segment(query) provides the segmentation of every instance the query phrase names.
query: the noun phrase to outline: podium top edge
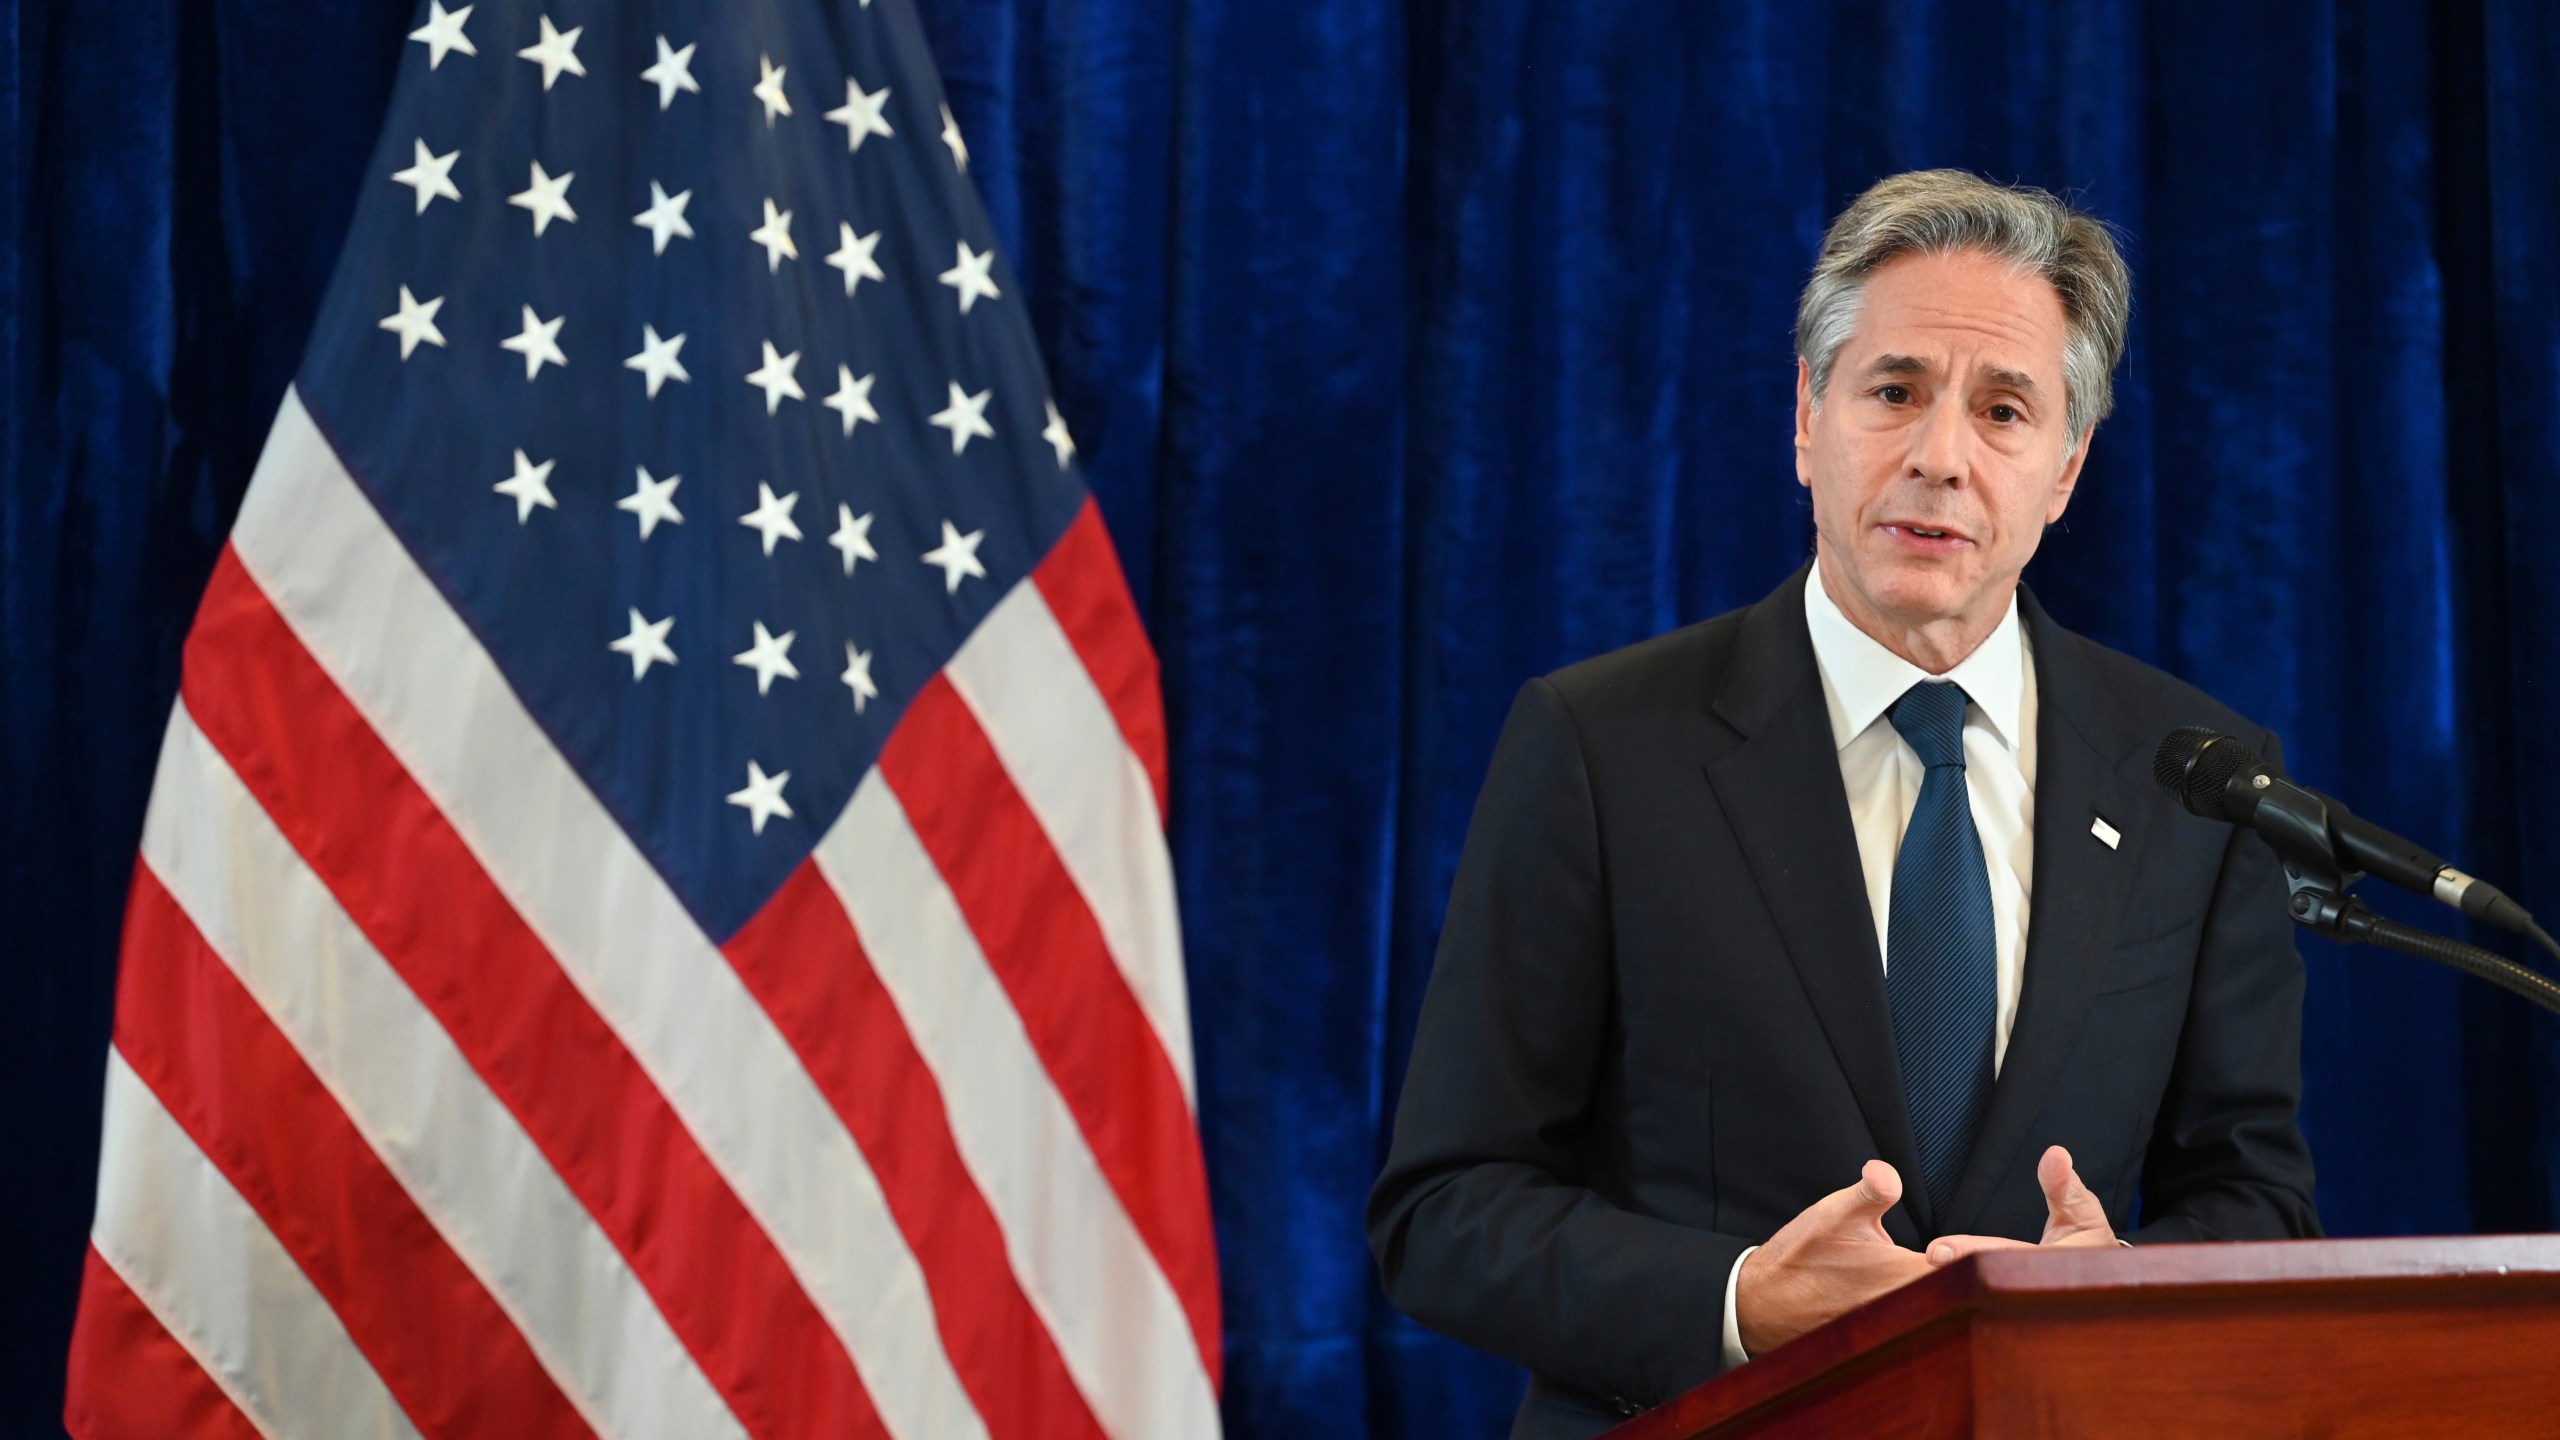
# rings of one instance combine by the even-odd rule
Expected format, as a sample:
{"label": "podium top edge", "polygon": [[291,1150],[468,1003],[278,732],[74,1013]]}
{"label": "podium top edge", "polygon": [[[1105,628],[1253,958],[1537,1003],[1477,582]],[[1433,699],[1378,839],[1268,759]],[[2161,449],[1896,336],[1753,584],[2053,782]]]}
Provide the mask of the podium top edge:
{"label": "podium top edge", "polygon": [[2172,1286],[2269,1284],[2527,1274],[2560,1274],[2560,1233],[2150,1245],[2107,1249],[2047,1249],[1989,1252],[1975,1258],[1977,1287],[1983,1292],[2016,1294]]}

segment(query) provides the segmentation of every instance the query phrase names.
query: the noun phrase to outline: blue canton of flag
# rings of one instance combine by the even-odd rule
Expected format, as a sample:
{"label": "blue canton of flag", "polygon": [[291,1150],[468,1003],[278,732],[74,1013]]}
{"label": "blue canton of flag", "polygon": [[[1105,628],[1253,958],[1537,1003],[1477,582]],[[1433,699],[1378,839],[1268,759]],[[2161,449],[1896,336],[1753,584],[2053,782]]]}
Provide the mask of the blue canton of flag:
{"label": "blue canton of flag", "polygon": [[302,375],[306,403],[367,493],[497,659],[509,682],[715,938],[734,933],[808,853],[871,763],[909,700],[1064,531],[1086,498],[1014,285],[966,172],[967,152],[910,9],[883,5],[593,6],[537,21],[510,63],[441,63],[398,97],[376,165],[415,193],[412,205],[368,203],[359,215]]}

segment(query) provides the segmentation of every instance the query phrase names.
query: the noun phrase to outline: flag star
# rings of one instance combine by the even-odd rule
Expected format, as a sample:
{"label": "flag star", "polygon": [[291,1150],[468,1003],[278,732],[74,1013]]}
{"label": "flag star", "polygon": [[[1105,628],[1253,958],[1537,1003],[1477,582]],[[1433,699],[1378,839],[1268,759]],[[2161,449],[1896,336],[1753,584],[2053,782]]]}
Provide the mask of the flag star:
{"label": "flag star", "polygon": [[767,694],[774,676],[797,679],[800,674],[787,656],[797,632],[787,631],[777,637],[770,633],[762,621],[754,621],[754,641],[749,649],[733,657],[734,664],[756,671],[758,695]]}
{"label": "flag star", "polygon": [[652,195],[652,205],[632,219],[634,224],[651,232],[653,240],[653,254],[663,255],[671,236],[694,238],[694,232],[684,215],[691,193],[688,189],[670,198],[659,183],[653,180],[650,184]]}
{"label": "flag star", "polygon": [[858,559],[879,559],[867,535],[875,516],[868,513],[858,517],[853,515],[848,505],[839,502],[839,525],[827,542],[842,553],[844,574],[853,575]]}
{"label": "flag star", "polygon": [[435,198],[441,197],[459,202],[460,193],[450,178],[450,173],[459,155],[459,149],[439,157],[420,139],[413,141],[413,165],[392,175],[395,182],[410,186],[415,192],[415,213],[423,215]]}
{"label": "flag star", "polygon": [[884,115],[885,105],[892,91],[886,86],[877,94],[865,92],[851,76],[846,79],[846,100],[844,105],[824,113],[827,121],[843,125],[848,133],[848,152],[857,152],[869,135],[893,136],[894,132]]}
{"label": "flag star", "polygon": [[797,492],[777,497],[766,482],[759,481],[759,504],[756,509],[741,517],[740,524],[759,532],[762,538],[763,553],[768,557],[772,555],[780,539],[802,540],[803,536],[791,515],[798,498]]}
{"label": "flag star", "polygon": [[999,298],[1000,292],[991,277],[991,267],[996,253],[991,249],[983,253],[974,252],[964,240],[957,243],[957,262],[953,268],[939,274],[940,282],[957,290],[960,314],[967,314],[978,297]]}
{"label": "flag star", "polygon": [[1048,423],[1041,433],[1041,438],[1051,445],[1056,454],[1058,465],[1062,470],[1077,451],[1061,413],[1052,399],[1045,401]]}
{"label": "flag star", "polygon": [[500,341],[502,348],[525,356],[527,379],[532,381],[545,361],[565,367],[567,360],[557,343],[557,336],[565,321],[565,315],[546,321],[539,320],[530,304],[522,306],[523,328],[519,335]]}
{"label": "flag star", "polygon": [[851,297],[862,278],[885,281],[885,276],[873,256],[882,235],[878,230],[867,236],[857,237],[849,223],[839,222],[840,244],[838,249],[827,257],[825,263],[844,272],[844,292]]}
{"label": "flag star", "polygon": [[379,328],[399,334],[403,362],[422,341],[440,347],[445,345],[445,338],[433,320],[444,301],[441,296],[421,302],[415,299],[407,286],[399,287],[399,312],[379,320]]}
{"label": "flag star", "polygon": [[768,56],[759,54],[761,77],[752,92],[762,103],[768,128],[772,127],[777,117],[791,115],[792,111],[783,83],[788,67],[774,67]]}
{"label": "flag star", "polygon": [[609,643],[609,650],[628,656],[632,663],[632,677],[635,682],[644,677],[651,663],[677,664],[677,656],[665,641],[674,621],[673,615],[655,622],[645,621],[639,609],[629,608],[629,629],[625,636]]}
{"label": "flag star", "polygon": [[683,333],[662,340],[652,325],[644,324],[643,348],[640,353],[624,360],[625,368],[641,372],[645,376],[647,396],[654,399],[666,378],[689,383],[689,375],[677,357],[686,337]]}
{"label": "flag star", "polygon": [[557,509],[557,503],[549,487],[549,477],[557,460],[547,460],[536,466],[521,448],[513,451],[514,473],[510,478],[496,484],[492,489],[515,500],[520,525],[526,522],[535,507]]}
{"label": "flag star", "polygon": [[574,178],[574,173],[565,173],[556,177],[549,176],[537,160],[530,164],[530,181],[527,189],[509,197],[508,204],[531,211],[534,234],[539,237],[553,218],[574,222],[577,217],[565,198],[567,189]]}
{"label": "flag star", "polygon": [[557,31],[546,13],[539,20],[540,38],[537,43],[516,52],[518,56],[540,65],[544,71],[543,87],[546,92],[551,89],[562,70],[583,77],[587,72],[575,53],[575,46],[584,27],[574,27],[565,32]]}
{"label": "flag star", "polygon": [[986,572],[976,553],[985,533],[982,529],[962,536],[948,519],[942,522],[942,544],[922,557],[925,562],[943,568],[946,578],[946,594],[955,593],[965,575],[984,579]]}
{"label": "flag star", "polygon": [[995,431],[983,415],[993,390],[980,391],[976,396],[967,395],[957,382],[950,382],[948,388],[949,402],[945,409],[930,417],[929,424],[949,430],[952,437],[952,454],[962,454],[971,436],[993,438]]}
{"label": "flag star", "polygon": [[778,355],[771,341],[762,341],[763,363],[759,368],[746,376],[747,382],[764,390],[769,416],[776,412],[784,396],[797,400],[805,399],[804,391],[794,376],[801,352],[796,351],[787,356]]}
{"label": "flag star", "polygon": [[845,644],[847,665],[839,680],[852,690],[856,713],[862,714],[868,699],[878,697],[878,689],[869,672],[873,654],[857,648],[848,640]]}
{"label": "flag star", "polygon": [[680,476],[671,475],[662,480],[653,479],[645,467],[636,467],[637,476],[634,493],[615,502],[617,508],[637,516],[642,541],[647,541],[658,523],[682,524],[683,517],[671,499],[681,480]]}
{"label": "flag star", "polygon": [[941,138],[952,154],[958,169],[965,174],[968,166],[968,152],[954,117],[946,103],[941,108],[943,123]]}
{"label": "flag star", "polygon": [[749,810],[753,832],[759,836],[767,819],[772,817],[793,818],[793,812],[783,798],[782,792],[791,775],[787,770],[768,777],[754,761],[748,763],[748,780],[745,788],[727,795],[727,803]]}
{"label": "flag star", "polygon": [[475,7],[466,5],[448,13],[437,0],[430,0],[430,15],[427,23],[408,35],[409,40],[425,43],[429,47],[431,71],[438,68],[448,53],[457,51],[465,55],[476,56],[476,48],[464,32],[463,25]]}
{"label": "flag star", "polygon": [[778,209],[770,197],[763,200],[764,224],[750,233],[750,239],[767,251],[769,273],[777,272],[781,258],[798,258],[796,244],[790,235],[791,211]]}
{"label": "flag star", "polygon": [[875,375],[867,375],[857,378],[851,375],[849,366],[839,363],[839,388],[821,403],[841,414],[843,434],[849,437],[860,420],[869,420],[876,423],[881,419],[869,398]]}
{"label": "flag star", "polygon": [[657,62],[640,73],[641,80],[658,86],[662,112],[668,109],[678,91],[699,93],[700,87],[689,71],[689,65],[697,46],[690,43],[679,50],[671,48],[663,34],[656,36]]}

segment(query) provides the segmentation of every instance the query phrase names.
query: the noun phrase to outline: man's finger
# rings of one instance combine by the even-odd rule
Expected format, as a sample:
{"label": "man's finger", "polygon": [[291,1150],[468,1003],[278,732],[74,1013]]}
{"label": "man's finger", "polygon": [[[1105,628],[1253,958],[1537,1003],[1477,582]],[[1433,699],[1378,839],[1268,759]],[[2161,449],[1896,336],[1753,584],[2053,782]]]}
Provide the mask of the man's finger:
{"label": "man's finger", "polygon": [[1934,1266],[1946,1266],[1972,1254],[1996,1250],[2020,1250],[2037,1248],[2031,1244],[2006,1237],[1975,1235],[1942,1236],[1930,1245],[1926,1253],[1927,1261]]}

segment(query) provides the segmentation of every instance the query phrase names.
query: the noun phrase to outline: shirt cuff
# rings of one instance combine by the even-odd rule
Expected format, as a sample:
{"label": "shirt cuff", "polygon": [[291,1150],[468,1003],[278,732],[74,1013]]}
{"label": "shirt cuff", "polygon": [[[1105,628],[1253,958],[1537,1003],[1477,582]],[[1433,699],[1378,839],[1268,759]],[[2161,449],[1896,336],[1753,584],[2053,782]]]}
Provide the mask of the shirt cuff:
{"label": "shirt cuff", "polygon": [[1746,1362],[1749,1358],[1740,1340],[1737,1303],[1738,1280],[1743,1264],[1759,1247],[1755,1245],[1745,1249],[1737,1259],[1729,1273],[1724,1295],[1722,1318],[1722,1348],[1723,1366],[1727,1371]]}

